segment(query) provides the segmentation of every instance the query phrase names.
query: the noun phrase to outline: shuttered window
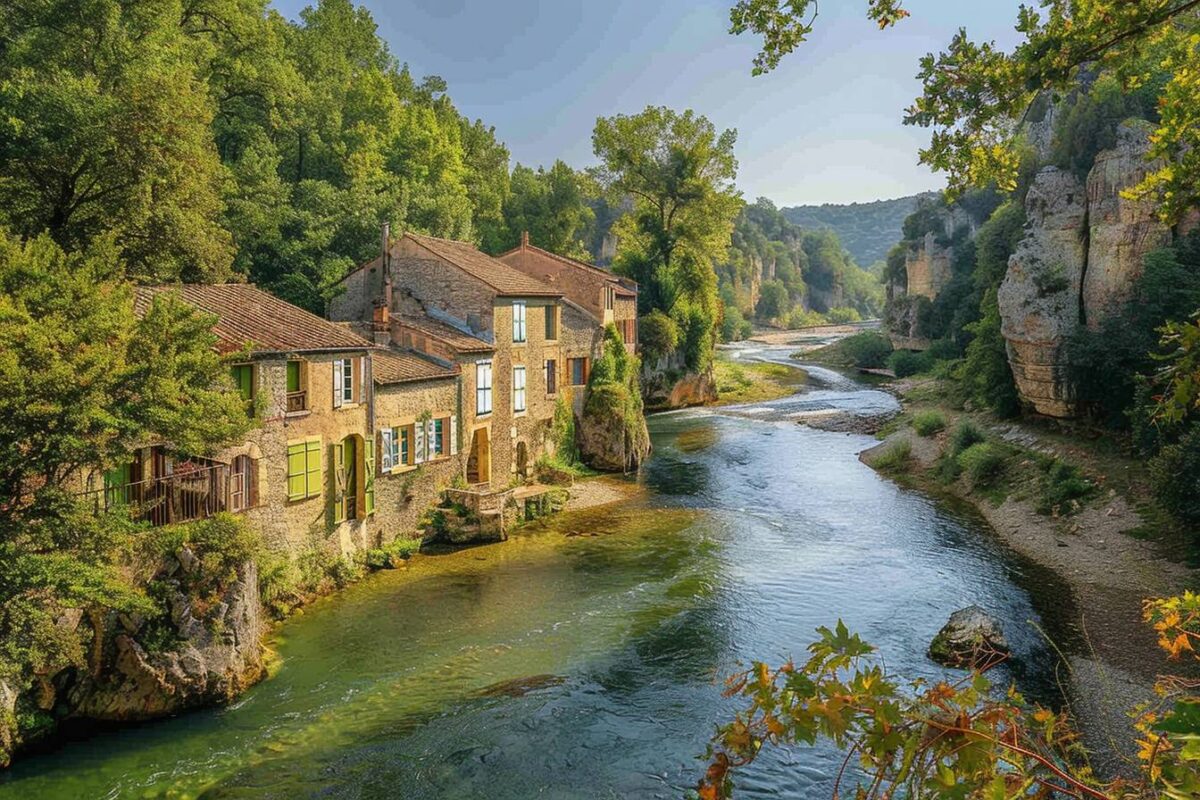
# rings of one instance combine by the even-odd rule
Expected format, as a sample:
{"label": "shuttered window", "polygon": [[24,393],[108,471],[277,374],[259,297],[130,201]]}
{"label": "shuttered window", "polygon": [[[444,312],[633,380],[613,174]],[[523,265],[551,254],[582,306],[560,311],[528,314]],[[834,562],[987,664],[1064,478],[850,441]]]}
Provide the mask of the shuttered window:
{"label": "shuttered window", "polygon": [[492,364],[489,360],[476,363],[476,415],[490,414],[492,410]]}
{"label": "shuttered window", "polygon": [[555,359],[550,359],[545,362],[545,382],[547,395],[555,395],[557,392],[557,363]]}
{"label": "shuttered window", "polygon": [[298,500],[319,495],[321,474],[321,443],[319,437],[303,441],[288,443],[287,478],[288,500]]}
{"label": "shuttered window", "polygon": [[525,301],[514,301],[512,307],[513,331],[513,342],[518,343],[522,343],[527,340],[526,325],[526,315],[527,309]]}

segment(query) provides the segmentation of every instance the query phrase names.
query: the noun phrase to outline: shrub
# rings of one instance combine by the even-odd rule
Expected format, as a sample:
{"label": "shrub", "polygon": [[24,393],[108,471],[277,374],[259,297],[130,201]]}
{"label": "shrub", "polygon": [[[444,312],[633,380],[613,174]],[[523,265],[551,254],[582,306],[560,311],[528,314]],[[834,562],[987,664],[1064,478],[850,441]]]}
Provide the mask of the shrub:
{"label": "shrub", "polygon": [[975,423],[968,419],[960,421],[951,434],[949,444],[949,455],[956,460],[960,454],[975,444],[986,441],[986,435]]}
{"label": "shrub", "polygon": [[1001,417],[1014,417],[1020,412],[1020,402],[1008,358],[1005,340],[1001,332],[1001,319],[995,289],[989,289],[981,304],[982,318],[966,327],[966,331],[974,336],[967,346],[962,381],[967,394],[976,404],[989,408]]}
{"label": "shrub", "polygon": [[801,307],[795,307],[790,313],[787,321],[788,327],[793,329],[817,326],[827,324],[828,321],[825,316],[815,311],[805,309]]}
{"label": "shrub", "polygon": [[646,359],[651,363],[673,352],[678,346],[680,339],[680,333],[679,328],[675,321],[659,310],[655,310],[640,318],[638,325],[638,334],[639,346]]}
{"label": "shrub", "polygon": [[387,569],[394,568],[399,560],[407,560],[419,551],[424,542],[420,539],[399,538],[382,547],[370,550],[366,553],[365,562],[366,566],[372,569]]}
{"label": "shrub", "polygon": [[924,411],[915,415],[912,420],[912,426],[917,433],[924,438],[932,435],[945,429],[946,422],[944,417],[939,411]]}
{"label": "shrub", "polygon": [[928,353],[900,350],[892,353],[888,360],[888,366],[897,376],[901,378],[925,372],[933,366],[934,360]]}
{"label": "shrub", "polygon": [[973,488],[980,488],[992,485],[1003,469],[1005,462],[1005,455],[997,445],[986,442],[981,442],[972,445],[963,451],[957,458],[959,466]]}
{"label": "shrub", "polygon": [[898,439],[892,443],[874,459],[874,466],[878,469],[891,472],[900,471],[906,467],[911,456],[911,443],[906,439]]}
{"label": "shrub", "polygon": [[1087,497],[1094,489],[1093,484],[1085,478],[1077,467],[1055,459],[1048,459],[1043,467],[1045,471],[1040,485],[1037,512],[1046,515],[1070,514],[1079,509],[1079,501]]}
{"label": "shrub", "polygon": [[1181,520],[1191,524],[1200,523],[1200,423],[1193,423],[1189,432],[1176,443],[1165,446],[1150,462],[1150,469],[1152,484],[1157,497],[1167,511]]}
{"label": "shrub", "polygon": [[888,357],[892,352],[892,346],[888,338],[876,332],[866,331],[844,339],[840,344],[842,350],[853,365],[865,368],[879,368],[884,366]]}
{"label": "shrub", "polygon": [[836,307],[829,309],[826,315],[831,323],[838,324],[854,323],[862,321],[862,317],[857,309],[850,307]]}
{"label": "shrub", "polygon": [[726,305],[724,311],[724,315],[722,323],[722,340],[726,342],[742,341],[750,337],[753,333],[753,326],[736,306]]}

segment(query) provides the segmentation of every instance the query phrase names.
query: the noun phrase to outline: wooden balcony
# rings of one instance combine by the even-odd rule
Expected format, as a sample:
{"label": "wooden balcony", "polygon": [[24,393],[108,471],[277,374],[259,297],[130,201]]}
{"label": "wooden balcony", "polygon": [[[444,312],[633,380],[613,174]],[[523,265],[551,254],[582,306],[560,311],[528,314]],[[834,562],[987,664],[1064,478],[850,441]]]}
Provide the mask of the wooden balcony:
{"label": "wooden balcony", "polygon": [[288,392],[286,398],[286,407],[287,413],[296,413],[308,410],[307,401],[307,391],[297,391],[295,392]]}
{"label": "wooden balcony", "polygon": [[[171,473],[118,486],[110,486],[85,492],[83,498],[93,503],[97,513],[126,509],[134,519],[148,522],[155,527],[210,518],[217,513],[229,510],[241,510],[254,504],[243,487],[240,491],[233,482],[246,479],[244,475],[231,475],[231,465],[199,459],[173,463]],[[257,465],[252,462],[249,466],[256,473]],[[231,493],[237,496],[231,504]]]}

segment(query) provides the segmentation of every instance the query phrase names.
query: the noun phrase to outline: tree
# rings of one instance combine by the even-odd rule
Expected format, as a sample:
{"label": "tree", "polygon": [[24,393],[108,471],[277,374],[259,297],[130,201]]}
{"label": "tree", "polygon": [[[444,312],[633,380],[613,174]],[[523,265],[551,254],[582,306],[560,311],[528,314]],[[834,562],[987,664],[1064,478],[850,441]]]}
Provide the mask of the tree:
{"label": "tree", "polygon": [[87,480],[125,460],[133,449],[155,440],[181,453],[204,455],[244,433],[250,422],[223,360],[216,352],[211,318],[201,317],[170,295],[155,300],[140,317],[135,315],[133,290],[123,277],[115,236],[96,236],[82,253],[67,254],[46,234],[24,243],[0,229],[0,442],[0,489],[6,501],[0,505],[0,679],[21,686],[33,672],[49,675],[82,660],[79,642],[54,623],[65,608],[147,610],[151,607],[142,591],[129,583],[122,559],[134,527],[125,514],[99,514],[78,494]]}
{"label": "tree", "polygon": [[679,113],[663,107],[649,107],[639,114],[598,119],[593,134],[594,151],[601,160],[600,180],[613,195],[632,197],[634,210],[616,223],[620,245],[615,264],[616,269],[640,282],[639,309],[644,314],[656,309],[669,314],[681,328],[683,353],[689,369],[702,370],[709,366],[720,308],[714,264],[724,258],[741,199],[733,184],[737,166],[733,151],[737,133],[731,129],[718,134],[711,122],[690,110]]}
{"label": "tree", "polygon": [[541,167],[535,170],[519,164],[513,169],[510,185],[511,191],[504,204],[502,226],[491,242],[485,242],[485,249],[497,254],[519,245],[522,233],[528,232],[532,244],[558,254],[587,261],[591,259],[587,246],[593,234],[595,214],[588,203],[589,195],[596,193],[587,175],[575,170],[559,159],[547,170]]}
{"label": "tree", "polygon": [[755,311],[757,317],[761,320],[766,321],[777,320],[783,317],[790,308],[787,290],[782,282],[775,280],[770,280],[763,283],[760,289],[760,296]]}
{"label": "tree", "polygon": [[[1111,73],[1127,91],[1144,85],[1164,70],[1169,76],[1158,95],[1159,124],[1152,139],[1151,158],[1164,160],[1134,192],[1156,196],[1164,218],[1173,221],[1200,199],[1200,122],[1195,99],[1200,93],[1200,2],[1196,0],[1089,0],[1043,0],[1041,9],[1022,5],[1016,27],[1025,39],[1009,54],[990,43],[974,43],[962,29],[941,54],[922,57],[919,70],[924,92],[907,111],[904,122],[933,129],[930,146],[921,151],[921,162],[948,174],[952,190],[994,183],[1006,191],[1015,187],[1021,164],[1016,145],[1021,129],[1012,123],[1025,119],[1037,100],[1047,94],[1066,93],[1078,86],[1083,69]],[[755,61],[755,75],[771,70],[812,32],[816,6],[814,0],[741,0],[731,11],[731,33],[752,31],[763,36],[763,48]],[[885,28],[908,15],[896,0],[870,0],[867,14]]]}
{"label": "tree", "polygon": [[201,76],[193,43],[173,4],[97,0],[83,13],[60,2],[17,4],[0,15],[0,106],[6,110],[0,117],[0,224],[27,238],[46,230],[62,248],[85,248],[95,238],[112,230],[132,276],[142,280],[218,280],[228,276],[234,250],[228,233],[220,226],[222,171],[211,133],[215,109]]}

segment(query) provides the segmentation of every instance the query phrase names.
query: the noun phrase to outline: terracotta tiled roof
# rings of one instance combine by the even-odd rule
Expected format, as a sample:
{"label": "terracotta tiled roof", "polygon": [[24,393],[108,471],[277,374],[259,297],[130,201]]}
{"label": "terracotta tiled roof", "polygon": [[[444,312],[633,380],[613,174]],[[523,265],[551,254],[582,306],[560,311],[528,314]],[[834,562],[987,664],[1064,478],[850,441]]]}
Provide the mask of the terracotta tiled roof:
{"label": "terracotta tiled roof", "polygon": [[136,294],[136,311],[144,314],[155,295],[173,291],[186,303],[218,317],[213,329],[219,340],[218,350],[232,352],[247,346],[258,352],[309,352],[314,351],[368,349],[371,344],[347,328],[329,321],[282,300],[250,284],[183,284],[138,287]]}
{"label": "terracotta tiled roof", "polygon": [[501,295],[514,296],[561,296],[562,293],[547,284],[481,252],[467,243],[408,233],[404,235],[427,250],[457,266],[465,272],[493,288]]}
{"label": "terracotta tiled roof", "polygon": [[509,257],[524,251],[533,253],[559,262],[573,268],[599,274],[610,282],[618,296],[637,297],[637,292],[624,285],[617,276],[605,269],[576,259],[560,255],[529,244],[525,244],[494,257],[502,261]]}
{"label": "terracotta tiled roof", "polygon": [[402,324],[442,341],[457,351],[466,353],[481,352],[491,352],[495,349],[492,343],[471,335],[448,324],[426,316],[408,315],[400,315],[395,318]]}
{"label": "terracotta tiled roof", "polygon": [[376,383],[390,384],[437,379],[454,378],[460,371],[456,368],[442,365],[414,353],[383,349],[372,351],[373,376]]}

